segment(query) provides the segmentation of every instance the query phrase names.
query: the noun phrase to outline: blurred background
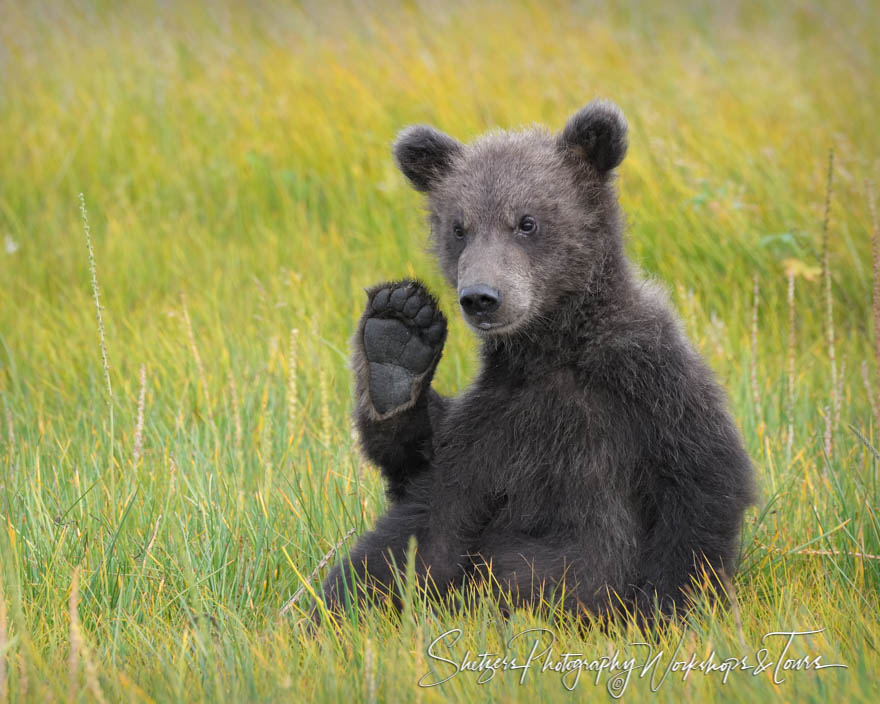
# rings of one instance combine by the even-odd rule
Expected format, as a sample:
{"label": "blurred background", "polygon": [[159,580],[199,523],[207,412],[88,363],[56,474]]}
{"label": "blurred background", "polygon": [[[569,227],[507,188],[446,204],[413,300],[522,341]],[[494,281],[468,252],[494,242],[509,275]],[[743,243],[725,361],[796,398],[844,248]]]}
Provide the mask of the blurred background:
{"label": "blurred background", "polygon": [[[875,2],[321,2],[0,2],[0,433],[3,609],[0,642],[11,633],[0,690],[27,697],[142,698],[272,698],[292,687],[320,699],[352,686],[366,697],[412,696],[419,649],[377,621],[336,645],[297,640],[294,617],[278,624],[276,613],[344,534],[368,529],[385,505],[379,475],[359,459],[350,427],[348,341],[365,300],[362,288],[385,278],[417,276],[439,293],[453,325],[436,384],[447,394],[465,387],[475,370],[475,344],[427,252],[423,204],[392,165],[390,142],[404,125],[425,121],[465,141],[488,130],[541,124],[559,130],[569,115],[596,96],[615,100],[630,120],[630,149],[618,175],[631,258],[666,285],[689,333],[724,382],[762,480],[763,502],[749,517],[740,587],[745,625],[719,621],[713,642],[755,641],[770,626],[820,612],[829,629],[823,648],[876,672],[877,598],[880,565],[880,540],[876,513],[877,361],[869,195],[880,178],[880,6]],[[854,699],[871,688],[869,675],[836,681]],[[801,679],[782,695],[815,693],[816,680]],[[447,695],[478,701],[482,690],[463,684]],[[412,631],[426,638],[431,630],[420,611]],[[715,696],[700,684],[687,697]]]}

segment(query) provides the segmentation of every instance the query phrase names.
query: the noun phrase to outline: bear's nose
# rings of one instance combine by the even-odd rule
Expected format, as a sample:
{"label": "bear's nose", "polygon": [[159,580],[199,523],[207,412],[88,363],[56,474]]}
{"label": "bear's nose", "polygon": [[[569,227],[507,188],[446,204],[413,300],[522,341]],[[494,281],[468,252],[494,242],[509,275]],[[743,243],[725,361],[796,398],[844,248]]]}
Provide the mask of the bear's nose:
{"label": "bear's nose", "polygon": [[460,292],[460,303],[465,312],[469,315],[475,315],[489,313],[493,312],[498,309],[501,301],[501,293],[496,289],[484,284],[478,284],[463,288]]}

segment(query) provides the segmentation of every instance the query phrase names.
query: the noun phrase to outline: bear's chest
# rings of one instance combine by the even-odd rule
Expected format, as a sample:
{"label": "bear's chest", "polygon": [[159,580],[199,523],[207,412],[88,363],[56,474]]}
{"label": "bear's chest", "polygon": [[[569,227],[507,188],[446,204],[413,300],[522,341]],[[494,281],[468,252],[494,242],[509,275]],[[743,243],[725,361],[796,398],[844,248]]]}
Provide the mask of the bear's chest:
{"label": "bear's chest", "polygon": [[533,384],[505,387],[475,388],[459,398],[451,408],[440,431],[435,436],[435,465],[446,477],[455,477],[462,487],[489,487],[508,496],[517,491],[534,492],[561,483],[584,471],[590,436],[590,413],[581,390],[571,385],[565,386],[554,380],[536,380]]}

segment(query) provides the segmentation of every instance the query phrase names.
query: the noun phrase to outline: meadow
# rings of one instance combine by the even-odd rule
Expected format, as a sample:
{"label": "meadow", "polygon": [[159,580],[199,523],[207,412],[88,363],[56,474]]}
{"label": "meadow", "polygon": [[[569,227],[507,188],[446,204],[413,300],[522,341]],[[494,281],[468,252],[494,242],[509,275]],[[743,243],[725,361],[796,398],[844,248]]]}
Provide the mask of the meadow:
{"label": "meadow", "polygon": [[880,490],[878,486],[878,363],[877,220],[869,204],[880,183],[880,4],[867,2],[719,3],[485,2],[286,3],[0,2],[0,626],[0,701],[144,701],[610,701],[609,676],[585,672],[572,692],[555,672],[499,671],[486,683],[466,671],[433,688],[416,685],[426,672],[441,680],[452,667],[426,654],[432,640],[457,627],[462,640],[438,651],[448,658],[503,649],[507,639],[529,627],[553,628],[558,652],[644,657],[635,630],[585,631],[524,611],[503,622],[488,603],[467,617],[432,610],[410,589],[401,618],[377,609],[312,633],[302,623],[325,558],[347,535],[368,530],[385,505],[381,478],[359,455],[350,423],[348,341],[365,300],[363,288],[383,278],[418,276],[437,292],[453,323],[436,384],[446,394],[464,388],[476,369],[475,345],[426,249],[422,203],[394,167],[388,147],[397,129],[426,121],[460,138],[537,123],[560,129],[568,115],[595,96],[613,98],[630,118],[630,150],[618,174],[631,258],[666,285],[690,335],[724,383],[760,480],[761,500],[747,515],[733,609],[702,608],[653,642],[664,653],[750,657],[765,644],[776,659],[782,644],[767,632],[822,630],[792,643],[790,658],[811,654],[844,667],[795,672],[690,673],[632,679],[616,692],[631,701],[877,701],[880,666]]}

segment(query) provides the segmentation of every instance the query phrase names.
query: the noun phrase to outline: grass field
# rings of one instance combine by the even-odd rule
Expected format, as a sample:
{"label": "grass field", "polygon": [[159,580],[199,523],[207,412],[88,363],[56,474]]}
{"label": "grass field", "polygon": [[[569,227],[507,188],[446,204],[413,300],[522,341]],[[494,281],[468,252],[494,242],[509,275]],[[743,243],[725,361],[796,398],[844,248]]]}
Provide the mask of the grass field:
{"label": "grass field", "polygon": [[[880,6],[870,2],[770,4],[746,2],[657,4],[407,2],[366,4],[24,3],[0,0],[0,514],[0,698],[43,701],[528,701],[609,700],[608,677],[585,672],[573,693],[554,672],[499,672],[485,685],[467,671],[432,689],[416,685],[432,666],[441,679],[451,666],[427,656],[428,644],[450,628],[462,628],[462,640],[443,655],[499,651],[513,634],[546,622],[527,612],[501,623],[487,606],[467,618],[431,612],[414,595],[399,622],[378,610],[311,635],[301,627],[307,592],[284,617],[278,612],[344,534],[367,530],[385,506],[381,478],[357,453],[349,422],[348,340],[371,282],[416,275],[438,291],[454,322],[436,384],[446,394],[465,387],[475,370],[475,346],[426,251],[420,201],[393,167],[388,144],[401,126],[423,120],[466,140],[490,128],[542,123],[560,128],[569,114],[596,95],[617,100],[631,120],[630,152],[619,173],[632,257],[668,286],[686,327],[724,383],[759,474],[762,499],[747,515],[736,611],[702,611],[655,643],[667,661],[681,638],[683,655],[753,656],[766,632],[826,629],[795,640],[789,656],[816,655],[849,669],[757,674],[669,676],[652,695],[648,679],[632,675],[625,698],[667,701],[877,701],[880,666],[880,509],[869,180],[880,183]],[[638,656],[634,632],[580,633],[562,624],[554,627],[560,651]],[[82,208],[87,214],[103,320],[99,333]],[[825,237],[829,151],[833,150],[832,189]]]}

